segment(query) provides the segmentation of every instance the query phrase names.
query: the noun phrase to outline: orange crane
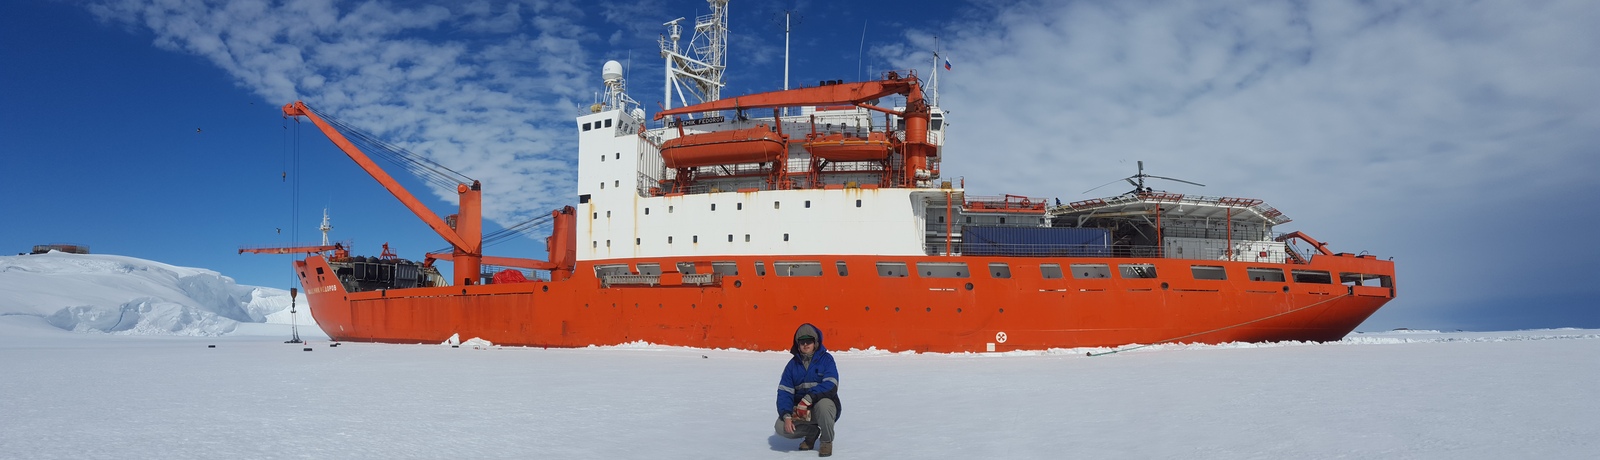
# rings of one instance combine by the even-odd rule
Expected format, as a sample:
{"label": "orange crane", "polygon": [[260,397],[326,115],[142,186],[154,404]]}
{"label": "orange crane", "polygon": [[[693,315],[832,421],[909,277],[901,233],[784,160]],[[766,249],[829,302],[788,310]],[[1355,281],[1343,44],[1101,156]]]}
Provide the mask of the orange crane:
{"label": "orange crane", "polygon": [[[485,257],[482,253],[481,183],[474,180],[471,184],[457,183],[459,210],[453,226],[435,214],[366,155],[333,126],[317,114],[302,101],[296,101],[282,107],[284,117],[305,117],[313,123],[342,151],[427,225],[452,246],[451,258],[455,275],[452,284],[460,286],[478,284]],[[575,243],[567,240],[548,245],[552,262],[502,257],[489,257],[495,263],[512,266],[542,265],[544,269],[552,270],[552,278],[567,279],[575,264]],[[552,237],[563,236],[569,240],[573,238],[574,212],[571,207],[554,212],[558,217]],[[564,257],[557,257],[557,250],[561,250]]]}
{"label": "orange crane", "polygon": [[[659,120],[667,116],[711,111],[847,104],[904,118],[906,123],[905,157],[907,166],[902,180],[905,185],[916,184],[918,172],[927,170],[929,157],[936,155],[937,148],[927,140],[931,111],[924,98],[919,79],[913,73],[903,76],[891,70],[879,81],[844,83],[761,93],[718,100],[661,111],[654,118]],[[906,96],[906,109],[894,110],[876,106],[877,100],[883,97],[897,94]]]}

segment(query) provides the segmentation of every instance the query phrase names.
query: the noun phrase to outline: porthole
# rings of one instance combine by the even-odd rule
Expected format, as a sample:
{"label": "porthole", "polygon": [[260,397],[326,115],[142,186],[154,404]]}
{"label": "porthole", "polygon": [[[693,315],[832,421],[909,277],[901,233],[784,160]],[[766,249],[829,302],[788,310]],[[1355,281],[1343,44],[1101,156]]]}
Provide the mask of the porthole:
{"label": "porthole", "polygon": [[[737,288],[742,287],[742,282],[743,281],[737,280],[734,282],[734,286]],[[720,305],[719,303],[719,307],[720,309]]]}
{"label": "porthole", "polygon": [[1169,287],[1168,283],[1164,282],[1160,285],[1163,290],[1167,290]]}
{"label": "porthole", "polygon": [[974,285],[970,282],[965,284],[965,289],[970,291],[974,289]]}
{"label": "porthole", "polygon": [[[548,292],[548,285],[546,285],[541,287],[542,292]],[[587,305],[586,306],[587,308]]]}

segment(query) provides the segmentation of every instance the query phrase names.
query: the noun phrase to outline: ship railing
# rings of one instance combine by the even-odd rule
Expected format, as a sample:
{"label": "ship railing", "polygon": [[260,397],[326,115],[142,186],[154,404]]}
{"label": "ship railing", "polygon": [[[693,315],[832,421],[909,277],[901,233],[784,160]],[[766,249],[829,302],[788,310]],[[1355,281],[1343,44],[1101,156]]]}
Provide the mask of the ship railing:
{"label": "ship railing", "polygon": [[[927,255],[979,256],[1083,258],[1157,258],[1203,260],[1228,260],[1225,249],[1200,250],[1197,254],[1187,255],[1175,253],[1172,249],[1154,245],[1051,244],[964,244],[957,242],[951,245],[954,254],[945,253],[945,244],[941,241],[928,241],[925,247]],[[1282,253],[1258,255],[1240,253],[1233,260],[1285,263],[1288,259]]]}
{"label": "ship railing", "polygon": [[1141,202],[1150,202],[1221,206],[1252,210],[1258,213],[1274,225],[1287,223],[1293,220],[1260,199],[1248,198],[1193,195],[1160,192],[1138,194],[1127,194],[1114,197],[1092,199],[1073,202],[1051,208],[1052,214],[1066,214]]}

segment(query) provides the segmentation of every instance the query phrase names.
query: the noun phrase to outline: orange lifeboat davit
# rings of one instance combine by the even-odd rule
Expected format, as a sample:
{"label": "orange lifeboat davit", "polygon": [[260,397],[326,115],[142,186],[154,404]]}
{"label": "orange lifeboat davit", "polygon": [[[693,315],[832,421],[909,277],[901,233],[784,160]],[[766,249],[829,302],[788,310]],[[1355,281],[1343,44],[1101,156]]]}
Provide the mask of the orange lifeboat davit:
{"label": "orange lifeboat davit", "polygon": [[867,138],[851,137],[847,138],[842,133],[819,137],[802,145],[814,157],[833,161],[880,161],[888,158],[892,149],[891,143],[885,134],[880,132],[872,132]]}
{"label": "orange lifeboat davit", "polygon": [[687,135],[664,142],[661,147],[661,152],[666,168],[680,168],[747,163],[775,162],[786,149],[786,143],[783,136],[768,129],[765,124],[749,128]]}

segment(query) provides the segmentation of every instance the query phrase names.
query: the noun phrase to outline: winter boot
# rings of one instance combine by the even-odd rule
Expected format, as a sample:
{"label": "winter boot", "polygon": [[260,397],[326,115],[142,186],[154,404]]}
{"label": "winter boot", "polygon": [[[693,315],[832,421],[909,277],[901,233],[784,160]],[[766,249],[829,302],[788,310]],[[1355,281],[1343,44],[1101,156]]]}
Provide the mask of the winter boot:
{"label": "winter boot", "polygon": [[814,436],[807,436],[798,447],[798,451],[807,451],[812,450],[816,443],[817,436],[813,435]]}
{"label": "winter boot", "polygon": [[818,446],[818,453],[819,457],[828,457],[832,455],[832,442],[821,442]]}

